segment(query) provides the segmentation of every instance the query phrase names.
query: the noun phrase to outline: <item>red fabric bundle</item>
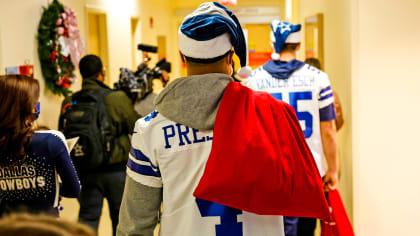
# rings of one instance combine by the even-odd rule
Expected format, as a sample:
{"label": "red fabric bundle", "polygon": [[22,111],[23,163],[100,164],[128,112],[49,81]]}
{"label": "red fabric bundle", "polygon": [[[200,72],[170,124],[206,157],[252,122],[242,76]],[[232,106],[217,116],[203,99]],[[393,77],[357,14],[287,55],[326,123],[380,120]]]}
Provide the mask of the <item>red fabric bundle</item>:
{"label": "red fabric bundle", "polygon": [[226,88],[217,114],[214,128],[212,150],[206,165],[204,173],[194,193],[195,197],[211,201],[257,214],[297,216],[325,219],[329,214],[327,203],[324,195],[322,181],[314,160],[292,107],[285,103],[274,99],[270,94],[263,92],[257,92],[232,81]]}
{"label": "red fabric bundle", "polygon": [[328,220],[321,222],[321,236],[353,236],[355,235],[345,209],[338,191],[334,190],[328,192],[328,202],[330,206],[330,216]]}

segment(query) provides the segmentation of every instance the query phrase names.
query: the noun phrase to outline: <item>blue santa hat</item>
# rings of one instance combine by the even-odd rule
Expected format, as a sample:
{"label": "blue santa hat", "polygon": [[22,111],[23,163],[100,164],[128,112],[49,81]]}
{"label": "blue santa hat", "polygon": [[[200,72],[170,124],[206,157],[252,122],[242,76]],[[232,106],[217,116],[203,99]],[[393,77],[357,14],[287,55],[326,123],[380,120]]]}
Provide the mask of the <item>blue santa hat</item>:
{"label": "blue santa hat", "polygon": [[285,43],[299,43],[300,41],[300,34],[301,26],[300,24],[296,25],[290,23],[285,21],[273,20],[272,24],[271,25],[271,30],[272,28],[270,35],[271,41],[273,42],[275,51],[271,56],[273,60],[278,60],[280,57],[278,53],[282,50]]}
{"label": "blue santa hat", "polygon": [[241,67],[238,72],[239,76],[246,78],[251,74],[251,68],[245,64],[247,64],[247,47],[242,28],[237,18],[233,12],[216,2],[207,2],[202,4],[193,12],[187,16],[185,18],[178,32],[179,40],[179,49],[183,55],[190,58],[199,59],[211,59],[223,56],[233,48],[240,60]]}

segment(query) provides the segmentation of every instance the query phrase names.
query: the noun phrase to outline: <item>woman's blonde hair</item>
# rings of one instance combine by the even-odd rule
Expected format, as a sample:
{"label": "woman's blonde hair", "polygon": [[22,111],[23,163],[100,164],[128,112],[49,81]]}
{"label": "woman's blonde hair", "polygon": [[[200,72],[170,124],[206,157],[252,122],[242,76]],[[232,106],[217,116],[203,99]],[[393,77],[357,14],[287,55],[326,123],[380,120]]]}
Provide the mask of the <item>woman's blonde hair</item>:
{"label": "woman's blonde hair", "polygon": [[45,215],[36,215],[24,213],[18,213],[5,216],[0,219],[0,235],[5,236],[96,236],[95,232],[87,226],[77,222],[72,222],[67,220]]}

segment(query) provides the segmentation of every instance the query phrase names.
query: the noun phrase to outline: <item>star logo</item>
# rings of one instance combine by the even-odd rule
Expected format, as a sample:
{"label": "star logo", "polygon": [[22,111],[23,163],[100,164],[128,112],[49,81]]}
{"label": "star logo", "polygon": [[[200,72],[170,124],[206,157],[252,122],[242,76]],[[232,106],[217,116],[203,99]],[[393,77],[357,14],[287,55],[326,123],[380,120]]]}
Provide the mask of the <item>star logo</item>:
{"label": "star logo", "polygon": [[280,25],[281,33],[282,34],[286,31],[291,31],[291,25],[287,23],[283,22],[282,21]]}
{"label": "star logo", "polygon": [[78,144],[78,142],[74,147],[75,154],[73,154],[77,157],[81,156],[85,156],[85,153],[83,151],[83,146]]}

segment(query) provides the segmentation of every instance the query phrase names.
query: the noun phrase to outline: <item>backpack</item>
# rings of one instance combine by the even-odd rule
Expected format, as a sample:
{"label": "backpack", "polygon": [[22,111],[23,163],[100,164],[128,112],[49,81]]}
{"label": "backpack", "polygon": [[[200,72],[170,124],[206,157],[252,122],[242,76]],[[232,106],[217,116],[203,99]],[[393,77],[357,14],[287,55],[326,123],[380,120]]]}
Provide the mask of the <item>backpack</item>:
{"label": "backpack", "polygon": [[111,128],[111,120],[106,107],[104,99],[112,90],[102,88],[97,89],[82,90],[74,94],[71,99],[71,103],[66,109],[60,118],[61,129],[67,139],[76,137],[80,137],[70,154],[77,171],[81,173],[96,169],[108,163],[111,157],[114,146],[114,137]]}

